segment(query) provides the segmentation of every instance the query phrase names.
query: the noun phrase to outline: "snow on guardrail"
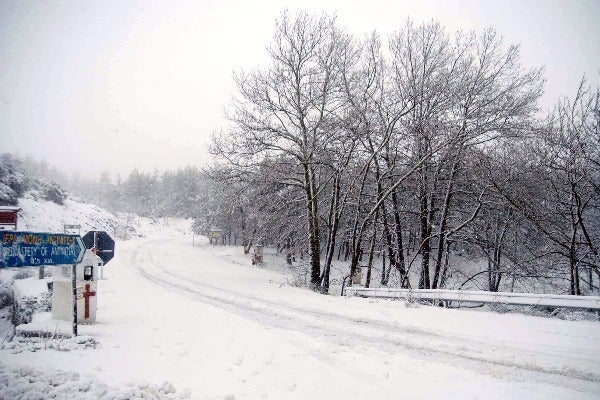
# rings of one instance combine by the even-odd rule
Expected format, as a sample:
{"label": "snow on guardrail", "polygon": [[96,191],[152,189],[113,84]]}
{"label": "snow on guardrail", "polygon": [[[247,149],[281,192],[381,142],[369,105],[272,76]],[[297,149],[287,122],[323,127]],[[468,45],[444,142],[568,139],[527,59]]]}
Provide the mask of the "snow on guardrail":
{"label": "snow on guardrail", "polygon": [[600,310],[600,296],[584,296],[541,294],[502,292],[470,291],[439,289],[413,289],[379,288],[347,287],[345,292],[347,296],[357,296],[364,297],[404,299],[415,301],[428,299],[429,300],[487,303],[558,307],[589,309]]}

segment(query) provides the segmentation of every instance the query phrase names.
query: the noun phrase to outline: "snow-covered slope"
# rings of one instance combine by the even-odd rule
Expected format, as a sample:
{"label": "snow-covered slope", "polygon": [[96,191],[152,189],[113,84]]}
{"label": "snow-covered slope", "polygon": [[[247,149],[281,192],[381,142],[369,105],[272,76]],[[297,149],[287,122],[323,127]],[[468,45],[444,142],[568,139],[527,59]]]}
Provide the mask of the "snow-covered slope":
{"label": "snow-covered slope", "polygon": [[24,198],[19,199],[19,206],[22,210],[19,213],[18,230],[39,231],[62,232],[64,228],[64,224],[76,224],[81,225],[81,232],[84,233],[90,230],[103,230],[108,232],[112,232],[125,226],[125,222],[110,212],[97,206],[67,198],[62,205],[37,197],[34,192],[28,192]]}
{"label": "snow-covered slope", "polygon": [[62,205],[43,199],[33,191],[26,194],[23,198],[19,199],[19,206],[21,210],[19,214],[18,229],[25,231],[54,232],[63,232],[65,224],[72,225],[81,225],[81,235],[91,230],[102,230],[107,232],[116,239],[125,234],[128,238],[135,237],[153,237],[157,235],[178,235],[191,232],[191,221],[178,218],[145,218],[130,214],[122,214],[116,215],[101,207],[72,198],[67,198]]}

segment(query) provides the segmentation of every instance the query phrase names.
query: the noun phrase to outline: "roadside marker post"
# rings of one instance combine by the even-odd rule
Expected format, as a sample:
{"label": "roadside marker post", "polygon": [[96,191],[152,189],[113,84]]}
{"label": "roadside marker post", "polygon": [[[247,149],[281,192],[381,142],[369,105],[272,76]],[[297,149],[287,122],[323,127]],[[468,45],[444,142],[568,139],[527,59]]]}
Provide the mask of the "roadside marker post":
{"label": "roadside marker post", "polygon": [[82,238],[85,248],[90,249],[102,260],[105,265],[114,257],[115,241],[104,231],[88,231]]}
{"label": "roadside marker post", "polygon": [[113,239],[104,231],[88,231],[82,238],[85,247],[92,250],[102,261],[103,265],[100,270],[101,274],[101,279],[104,279],[103,270],[104,272],[104,266],[114,257],[115,243]]}

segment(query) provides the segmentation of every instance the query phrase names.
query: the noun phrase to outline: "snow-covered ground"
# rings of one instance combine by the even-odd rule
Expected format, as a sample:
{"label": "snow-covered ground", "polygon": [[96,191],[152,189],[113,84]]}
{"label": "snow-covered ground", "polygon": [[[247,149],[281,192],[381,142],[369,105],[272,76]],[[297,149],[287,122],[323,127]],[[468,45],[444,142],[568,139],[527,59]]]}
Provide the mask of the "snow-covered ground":
{"label": "snow-covered ground", "polygon": [[19,207],[23,209],[19,214],[18,226],[19,230],[24,230],[46,232],[62,232],[65,224],[77,224],[81,225],[81,235],[90,230],[104,230],[112,234],[114,230],[123,226],[124,224],[119,218],[107,211],[97,206],[68,198],[61,205],[36,197],[33,192],[28,192],[24,198],[19,199]]}
{"label": "snow-covered ground", "polygon": [[72,398],[116,397],[125,398],[188,397],[194,399],[446,399],[450,398],[481,399],[600,399],[600,323],[593,321],[570,321],[521,315],[415,306],[401,302],[319,295],[293,286],[294,274],[280,267],[252,266],[249,255],[244,255],[241,247],[212,246],[196,236],[194,247],[183,226],[173,221],[145,222],[145,237],[117,243],[117,255],[104,271],[107,279],[99,282],[97,324],[80,326],[79,333],[98,342],[93,346],[68,346],[69,352],[36,345],[0,350],[0,385],[25,387],[28,379],[32,389],[48,397],[48,387],[61,388]]}

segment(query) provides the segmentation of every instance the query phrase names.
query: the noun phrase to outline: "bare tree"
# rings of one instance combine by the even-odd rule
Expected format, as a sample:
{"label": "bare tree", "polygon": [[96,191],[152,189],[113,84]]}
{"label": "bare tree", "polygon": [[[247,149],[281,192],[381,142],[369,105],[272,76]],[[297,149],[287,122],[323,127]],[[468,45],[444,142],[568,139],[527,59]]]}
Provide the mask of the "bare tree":
{"label": "bare tree", "polygon": [[275,34],[269,47],[270,65],[264,69],[236,75],[238,93],[229,116],[232,123],[231,131],[214,139],[213,152],[235,165],[246,168],[264,159],[276,160],[278,155],[284,154],[287,160],[293,159],[302,174],[289,176],[287,183],[302,188],[305,194],[305,206],[307,222],[307,237],[311,268],[310,281],[313,288],[318,288],[321,275],[321,235],[318,198],[321,188],[317,168],[319,154],[332,142],[338,131],[330,129],[332,120],[341,107],[339,61],[344,41],[342,32],[337,28],[335,19],[324,15],[316,17],[303,12],[291,17],[285,12],[276,23]]}
{"label": "bare tree", "polygon": [[[417,189],[419,206],[421,270],[419,284],[422,288],[437,287],[440,282],[444,250],[448,232],[454,229],[449,224],[457,181],[464,174],[462,169],[469,154],[468,148],[480,146],[498,138],[523,131],[536,109],[536,102],[541,92],[542,82],[540,70],[521,70],[517,46],[503,47],[501,38],[492,30],[486,30],[480,35],[459,33],[452,42],[439,24],[433,23],[416,27],[410,23],[394,37],[393,46],[398,73],[402,75],[408,93],[415,105],[405,128],[412,134],[414,142],[412,150],[415,158],[422,158],[435,144],[446,143],[438,157],[428,159],[418,171]],[[430,257],[437,242],[434,273],[430,278]],[[463,222],[457,221],[459,227]]]}

